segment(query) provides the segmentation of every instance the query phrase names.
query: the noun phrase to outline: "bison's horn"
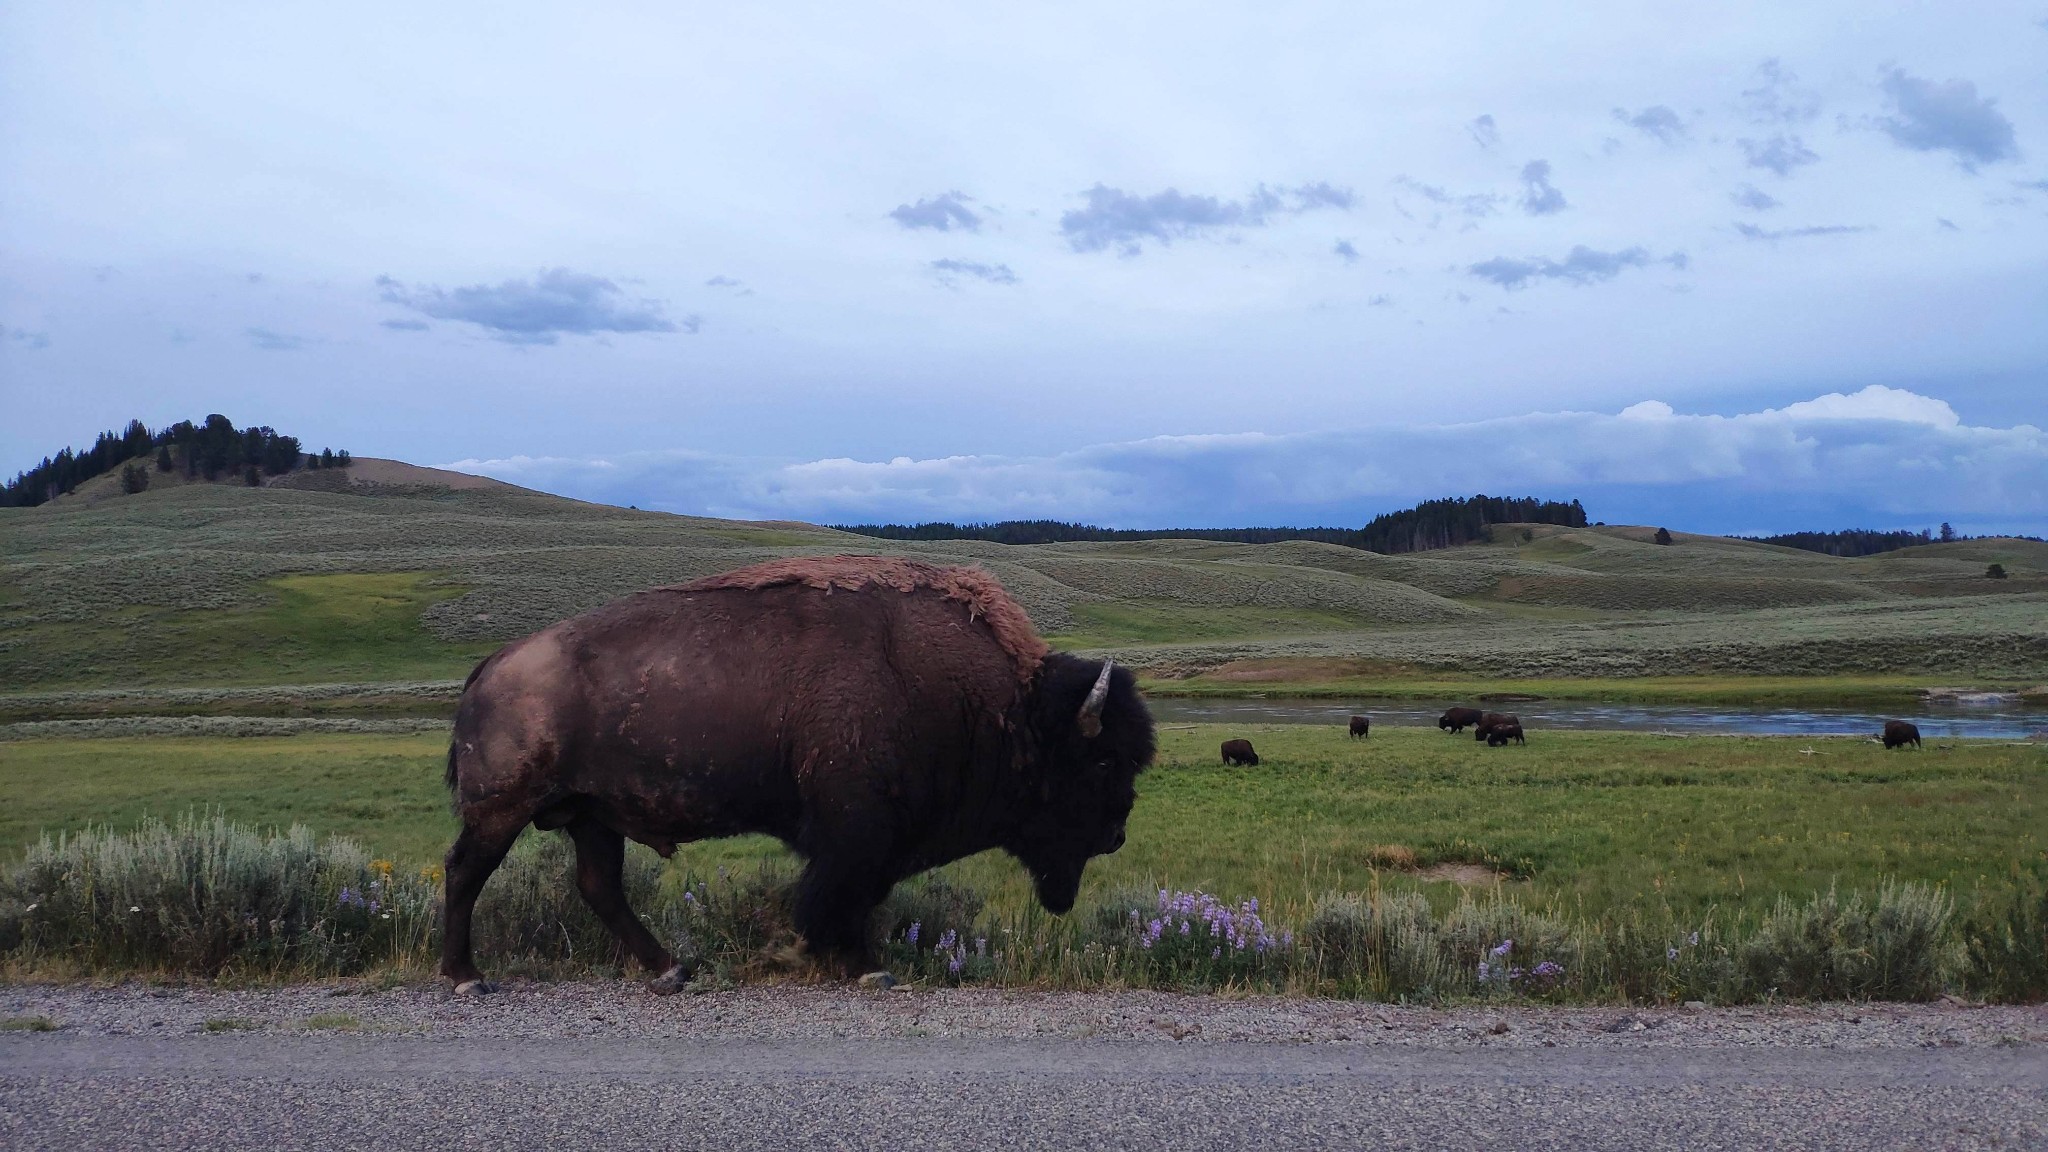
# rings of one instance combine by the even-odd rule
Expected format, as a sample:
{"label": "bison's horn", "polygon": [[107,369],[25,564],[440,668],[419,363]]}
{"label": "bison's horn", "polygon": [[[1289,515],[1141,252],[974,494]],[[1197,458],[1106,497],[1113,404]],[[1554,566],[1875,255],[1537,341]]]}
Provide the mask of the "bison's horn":
{"label": "bison's horn", "polygon": [[1084,737],[1092,739],[1099,735],[1102,729],[1101,716],[1107,697],[1114,664],[1113,660],[1105,660],[1097,679],[1079,710],[1077,721]]}

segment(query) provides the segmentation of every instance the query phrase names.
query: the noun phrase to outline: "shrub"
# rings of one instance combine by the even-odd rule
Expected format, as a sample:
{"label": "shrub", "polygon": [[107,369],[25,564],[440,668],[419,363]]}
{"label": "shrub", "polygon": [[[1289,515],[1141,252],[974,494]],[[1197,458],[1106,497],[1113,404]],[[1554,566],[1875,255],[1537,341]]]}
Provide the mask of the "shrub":
{"label": "shrub", "polygon": [[1371,895],[1331,894],[1317,901],[1302,929],[1302,948],[1316,977],[1333,985],[1340,994],[1365,995],[1383,999],[1437,998],[1460,986],[1459,975],[1442,953],[1434,918],[1426,898],[1416,893],[1389,895],[1375,892]]}
{"label": "shrub", "polygon": [[1839,894],[1833,887],[1800,905],[1783,897],[1740,951],[1744,977],[1752,994],[1772,994],[1809,999],[1928,1000],[1942,994],[1944,976],[1953,965],[1947,945],[1953,906],[1945,892],[1922,885],[1886,883],[1873,901],[1859,893]]}
{"label": "shrub", "polygon": [[2010,1002],[2038,1002],[2048,998],[2048,867],[2038,864],[2028,870],[2015,869],[2013,888],[1999,898],[1984,901],[1962,929],[1970,986],[1988,998]]}
{"label": "shrub", "polygon": [[318,840],[303,825],[268,835],[229,823],[219,815],[198,817],[188,813],[173,824],[150,818],[127,834],[92,827],[74,836],[44,837],[0,883],[0,944],[25,955],[93,969],[171,969],[214,975],[233,968],[272,972],[350,972],[410,955],[424,948],[438,908],[429,878],[403,875],[347,839]]}
{"label": "shrub", "polygon": [[1994,562],[1989,565],[1986,571],[1986,577],[1992,579],[2006,579],[2008,575],[2002,564]]}

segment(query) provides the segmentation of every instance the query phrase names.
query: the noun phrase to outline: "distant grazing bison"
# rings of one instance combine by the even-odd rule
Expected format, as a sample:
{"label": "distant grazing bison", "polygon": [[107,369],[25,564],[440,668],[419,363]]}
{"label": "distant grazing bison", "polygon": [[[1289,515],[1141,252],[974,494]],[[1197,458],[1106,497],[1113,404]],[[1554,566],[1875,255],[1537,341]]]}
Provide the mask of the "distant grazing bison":
{"label": "distant grazing bison", "polygon": [[1455,734],[1461,733],[1465,728],[1479,723],[1484,715],[1479,709],[1452,707],[1442,714],[1437,722],[1440,729]]}
{"label": "distant grazing bison", "polygon": [[843,556],[781,560],[626,597],[508,644],[476,666],[458,704],[446,775],[462,829],[447,857],[442,973],[462,993],[489,992],[472,960],[471,919],[480,890],[526,826],[566,830],[577,848],[577,884],[587,902],[633,957],[657,975],[651,990],[673,993],[689,976],[628,907],[620,879],[626,838],[670,856],[679,843],[745,833],[773,834],[805,858],[792,913],[810,951],[846,970],[867,962],[870,913],[901,878],[995,847],[1012,854],[1033,877],[1039,902],[1057,914],[1072,908],[1087,861],[1122,846],[1137,775],[1154,756],[1154,725],[1127,669],[1051,652],[997,581],[986,572],[891,558]]}
{"label": "distant grazing bison", "polygon": [[1349,735],[1353,738],[1369,738],[1370,717],[1355,715],[1350,717],[1349,724]]}
{"label": "distant grazing bison", "polygon": [[1885,723],[1882,736],[1883,745],[1888,750],[1910,744],[1917,748],[1921,746],[1921,739],[1916,725],[1906,721],[1890,720]]}
{"label": "distant grazing bison", "polygon": [[1518,722],[1509,722],[1494,725],[1487,730],[1486,739],[1487,744],[1492,747],[1504,746],[1511,741],[1518,744],[1525,744],[1524,733]]}
{"label": "distant grazing bison", "polygon": [[1221,746],[1222,763],[1227,766],[1257,766],[1260,761],[1251,743],[1244,739],[1231,739],[1223,742]]}
{"label": "distant grazing bison", "polygon": [[1494,727],[1509,725],[1519,728],[1519,720],[1517,715],[1487,712],[1475,723],[1475,741],[1486,741]]}

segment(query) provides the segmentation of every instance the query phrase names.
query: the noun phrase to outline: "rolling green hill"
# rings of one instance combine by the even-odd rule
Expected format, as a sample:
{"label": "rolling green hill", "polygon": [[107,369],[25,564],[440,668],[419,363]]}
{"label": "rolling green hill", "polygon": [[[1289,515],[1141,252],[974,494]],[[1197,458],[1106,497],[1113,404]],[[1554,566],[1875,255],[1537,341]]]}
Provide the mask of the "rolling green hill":
{"label": "rolling green hill", "polygon": [[[1307,540],[1261,545],[1183,539],[1017,546],[977,541],[885,541],[802,524],[719,521],[593,505],[393,462],[359,460],[348,472],[288,477],[267,486],[168,485],[128,496],[98,487],[38,508],[0,508],[0,694],[114,687],[417,681],[456,678],[496,644],[623,593],[785,555],[832,552],[894,553],[989,567],[1059,646],[1115,653],[1163,686],[1230,682],[1232,668],[1265,667],[1262,681],[1359,682],[1378,677],[1866,676],[2039,682],[2048,676],[2048,544],[1981,539],[1847,559],[1744,541],[1680,534],[1670,547],[1653,544],[1654,528],[1521,526],[1494,532],[1496,542],[1391,557]],[[1986,579],[1989,562],[2003,563],[2011,578]]]}

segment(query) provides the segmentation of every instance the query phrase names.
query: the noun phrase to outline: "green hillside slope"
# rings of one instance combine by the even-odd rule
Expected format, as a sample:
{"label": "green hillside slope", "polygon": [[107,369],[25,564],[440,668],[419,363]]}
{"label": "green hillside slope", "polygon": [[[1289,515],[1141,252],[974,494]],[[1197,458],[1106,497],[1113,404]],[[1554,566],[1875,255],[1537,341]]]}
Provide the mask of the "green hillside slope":
{"label": "green hillside slope", "polygon": [[[383,483],[360,476],[327,487],[187,485],[0,511],[0,693],[126,686],[403,681],[458,677],[493,645],[624,593],[781,556],[829,552],[892,553],[990,567],[1059,645],[1106,650],[1165,677],[1196,676],[1239,661],[1287,660],[1313,679],[1317,664],[1496,677],[1670,675],[1917,675],[2017,679],[2048,677],[2048,545],[1977,540],[1847,560],[1749,542],[1683,535],[1660,547],[1648,528],[1524,526],[1495,531],[1496,542],[1394,557],[1304,541],[1265,545],[1179,540],[1013,546],[974,541],[890,542],[801,524],[722,521],[616,509],[396,465]],[[1994,558],[2011,578],[1984,578]]]}

